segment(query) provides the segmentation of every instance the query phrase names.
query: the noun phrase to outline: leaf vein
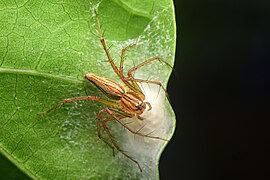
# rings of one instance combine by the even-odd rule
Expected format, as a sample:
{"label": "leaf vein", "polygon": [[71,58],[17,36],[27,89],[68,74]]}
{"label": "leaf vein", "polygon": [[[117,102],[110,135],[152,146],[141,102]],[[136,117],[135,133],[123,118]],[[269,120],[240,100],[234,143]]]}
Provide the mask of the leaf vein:
{"label": "leaf vein", "polygon": [[78,84],[82,84],[83,82],[83,81],[76,78],[75,77],[67,76],[52,74],[45,72],[41,72],[36,70],[22,69],[18,69],[10,68],[0,67],[0,74],[19,74],[35,76],[43,77],[48,78],[62,80],[67,81],[71,83]]}

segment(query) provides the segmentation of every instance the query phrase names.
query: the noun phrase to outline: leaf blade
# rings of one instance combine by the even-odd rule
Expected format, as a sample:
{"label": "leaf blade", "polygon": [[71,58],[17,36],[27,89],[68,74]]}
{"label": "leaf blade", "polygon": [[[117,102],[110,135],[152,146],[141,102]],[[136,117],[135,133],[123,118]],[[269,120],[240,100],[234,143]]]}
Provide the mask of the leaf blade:
{"label": "leaf blade", "polygon": [[[88,71],[110,78],[116,79],[109,65],[99,59],[106,59],[98,38],[88,31],[96,28],[96,24],[89,11],[89,4],[95,1],[82,1],[80,4],[66,1],[65,3],[52,3],[48,1],[41,3],[37,1],[23,1],[16,4],[1,5],[2,12],[0,16],[5,17],[2,23],[6,25],[5,30],[1,31],[1,66],[0,70],[1,80],[0,92],[3,104],[0,108],[2,119],[0,125],[1,130],[0,141],[1,148],[6,150],[16,160],[23,171],[35,178],[64,178],[75,179],[85,177],[97,178],[144,177],[146,173],[141,174],[134,170],[134,165],[120,155],[114,158],[108,147],[100,142],[96,134],[95,115],[103,106],[98,104],[84,102],[71,105],[66,105],[44,118],[38,117],[35,113],[49,108],[60,100],[65,98],[84,95],[87,88],[88,94],[101,95],[93,86],[86,85],[81,76]],[[115,58],[121,51],[121,45],[131,42],[126,40],[140,36],[141,44],[128,52],[129,61],[126,61],[126,70],[135,63],[142,62],[142,58],[147,58],[160,53],[172,64],[174,59],[175,39],[175,32],[171,1],[158,2],[152,7],[148,6],[140,6],[132,1],[103,1],[99,8],[99,13],[104,22],[105,29],[112,29],[107,31],[106,37],[109,43],[117,44],[111,51]],[[114,14],[108,7],[112,2],[126,13],[126,7],[133,9],[134,13],[129,24],[124,27],[125,33],[115,31],[121,24],[124,15],[118,15],[118,23],[112,24],[107,20]],[[148,74],[142,73],[156,71],[150,79],[159,80],[159,74],[163,74],[162,83],[166,84],[171,71],[156,64],[145,68],[138,73],[141,77],[148,78]],[[162,22],[167,22],[167,17],[171,18],[169,32],[165,31],[168,24],[162,26]],[[153,170],[148,178],[159,177],[152,174],[158,171]],[[161,39],[160,35],[169,36],[169,41],[165,38]],[[130,163],[128,171],[124,168]],[[148,28],[149,25],[157,29]],[[134,29],[134,24],[139,27]],[[165,52],[163,48],[168,48]]]}

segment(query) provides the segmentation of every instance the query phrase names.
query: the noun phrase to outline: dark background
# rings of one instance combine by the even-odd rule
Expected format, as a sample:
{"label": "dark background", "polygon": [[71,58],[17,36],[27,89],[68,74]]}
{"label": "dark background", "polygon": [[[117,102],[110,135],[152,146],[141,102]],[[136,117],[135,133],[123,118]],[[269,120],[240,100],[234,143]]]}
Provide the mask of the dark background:
{"label": "dark background", "polygon": [[168,91],[177,119],[177,126],[174,136],[162,155],[160,163],[160,180],[169,179],[189,180],[230,179],[270,179],[270,134],[269,117],[270,108],[269,104],[270,64],[270,1],[228,0],[224,1],[216,0],[175,0],[177,27],[177,49],[175,65],[175,72],[171,77],[169,82]]}

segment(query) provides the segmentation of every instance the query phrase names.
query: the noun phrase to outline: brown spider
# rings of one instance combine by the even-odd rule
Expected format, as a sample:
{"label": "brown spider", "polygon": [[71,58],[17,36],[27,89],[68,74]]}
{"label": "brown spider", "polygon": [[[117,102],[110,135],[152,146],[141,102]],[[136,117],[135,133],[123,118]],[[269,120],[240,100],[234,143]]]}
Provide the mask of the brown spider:
{"label": "brown spider", "polygon": [[[112,136],[108,127],[106,124],[109,121],[116,121],[132,133],[139,136],[163,140],[168,141],[162,138],[143,134],[138,130],[136,131],[120,120],[127,117],[131,118],[135,116],[140,120],[142,120],[141,114],[147,109],[148,111],[152,109],[150,102],[145,102],[145,96],[138,84],[142,82],[159,85],[166,93],[165,89],[160,82],[138,79],[134,78],[132,74],[135,71],[139,68],[153,61],[157,60],[161,61],[159,57],[155,57],[147,60],[140,64],[130,69],[127,74],[127,77],[124,76],[123,71],[124,56],[127,49],[132,47],[137,44],[132,44],[122,49],[121,59],[119,69],[115,64],[106,45],[104,38],[103,38],[99,19],[95,10],[95,12],[100,40],[105,52],[108,59],[114,71],[124,84],[124,87],[112,80],[107,79],[103,77],[100,77],[92,73],[86,73],[84,77],[94,84],[106,94],[110,99],[105,99],[95,96],[84,96],[65,99],[48,110],[38,114],[46,114],[57,108],[65,103],[84,100],[91,101],[98,101],[109,106],[99,111],[97,118],[97,127],[98,137],[106,143],[112,149],[114,155],[114,147],[125,156],[135,163],[136,163],[140,170],[142,170],[138,162],[122,150]],[[105,139],[101,135],[100,128],[101,124],[110,139],[112,145]],[[101,114],[106,114],[108,115],[101,120]]]}

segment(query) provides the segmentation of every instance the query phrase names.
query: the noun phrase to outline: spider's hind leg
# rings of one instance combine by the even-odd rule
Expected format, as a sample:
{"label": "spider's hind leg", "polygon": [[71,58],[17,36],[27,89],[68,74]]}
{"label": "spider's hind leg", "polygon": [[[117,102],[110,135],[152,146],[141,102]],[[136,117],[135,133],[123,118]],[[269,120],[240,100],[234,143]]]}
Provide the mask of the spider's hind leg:
{"label": "spider's hind leg", "polygon": [[102,121],[100,120],[100,116],[105,113],[107,113],[105,109],[101,109],[103,110],[100,110],[98,114],[96,120],[97,118],[97,129],[98,137],[106,144],[111,148],[113,152],[113,156],[115,156],[115,153],[114,146],[111,145],[106,139],[102,137],[100,129],[100,123],[104,121],[108,121],[109,119],[109,117],[106,117],[102,119]]}
{"label": "spider's hind leg", "polygon": [[[122,150],[116,141],[113,137],[106,123],[109,121],[113,120],[117,120],[118,122],[119,118],[118,117],[114,115],[112,111],[111,112],[110,108],[106,107],[105,109],[101,110],[99,114],[98,115],[97,119],[99,119],[101,114],[105,113],[106,112],[109,116],[110,114],[110,117],[104,118],[102,120],[102,125],[104,129],[108,135],[112,143],[116,149],[126,157],[135,163],[136,163],[141,172],[142,172],[142,170],[138,162],[130,156],[127,154],[126,153],[126,152]],[[108,142],[107,141],[103,141],[110,146]]]}

